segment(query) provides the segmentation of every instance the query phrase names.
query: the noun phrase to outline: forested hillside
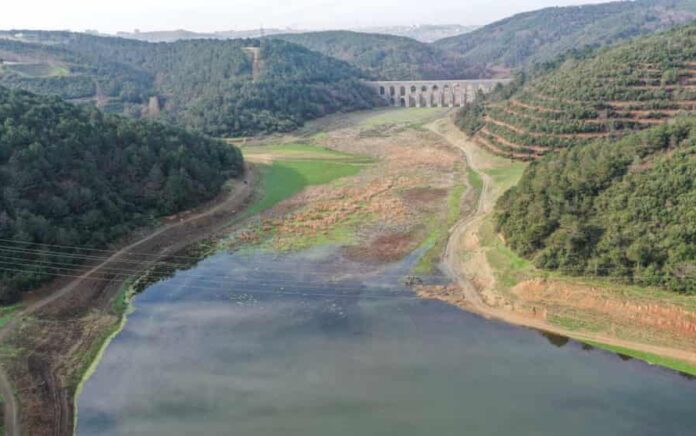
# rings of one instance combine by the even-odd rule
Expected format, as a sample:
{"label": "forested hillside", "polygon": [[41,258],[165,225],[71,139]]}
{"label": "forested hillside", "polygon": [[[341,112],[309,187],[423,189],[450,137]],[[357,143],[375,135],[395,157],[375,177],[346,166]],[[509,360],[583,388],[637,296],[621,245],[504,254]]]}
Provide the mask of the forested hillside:
{"label": "forested hillside", "polygon": [[[138,116],[158,116],[184,126],[200,129],[208,134],[226,136],[290,130],[297,127],[307,120],[334,112],[369,108],[378,103],[372,91],[360,83],[361,71],[345,63],[280,40],[239,40],[227,41],[201,40],[154,44],[139,41],[64,32],[17,31],[2,33],[0,40],[0,84],[46,94],[56,95],[78,102],[92,102],[105,111]],[[262,61],[259,75],[254,78],[250,47],[259,49]]]}
{"label": "forested hillside", "polygon": [[375,33],[406,37],[419,41],[429,43],[448,37],[463,34],[472,31],[481,26],[475,25],[447,24],[418,24],[406,26],[385,26],[363,27],[350,30],[366,33]]}
{"label": "forested hillside", "polygon": [[328,56],[343,60],[361,69],[371,78],[380,80],[461,79],[485,77],[490,73],[473,61],[467,62],[462,58],[427,44],[406,37],[345,31],[326,31],[296,34],[277,35],[272,37],[295,43]]}
{"label": "forested hillside", "polygon": [[[142,104],[152,92],[153,76],[146,72],[97,54],[73,52],[62,47],[60,42],[45,41],[47,43],[29,42],[43,40],[37,37],[26,40],[8,39],[0,36],[0,84],[8,87],[21,89],[41,94],[54,95],[73,101],[94,101],[107,110],[117,108],[109,107],[109,103],[118,104],[118,112],[140,113]],[[37,35],[49,35],[49,33],[37,33]],[[65,36],[69,34],[57,33]]]}
{"label": "forested hillside", "polygon": [[664,286],[677,291],[696,293],[696,117],[669,125],[659,126],[615,141],[604,139],[547,156],[529,165],[518,185],[506,193],[497,204],[497,225],[509,246],[542,268],[558,270],[568,274],[613,277],[643,285]]}
{"label": "forested hillside", "polygon": [[476,133],[476,142],[498,154],[523,159],[531,159],[552,151],[588,143],[599,137],[618,137],[628,132],[661,124],[680,115],[696,114],[696,24],[691,24],[591,53],[581,53],[579,58],[571,57],[557,68],[525,82],[518,80],[509,87],[467,108],[459,116],[459,124],[471,133]]}
{"label": "forested hillside", "polygon": [[195,32],[182,29],[172,30],[149,31],[131,32],[117,32],[116,36],[123,38],[132,39],[148,42],[174,42],[182,40],[203,39],[217,39],[224,40],[228,39],[259,38],[263,34],[267,35],[288,33],[288,29],[263,28],[265,29],[242,30],[238,31],[232,30],[228,31],[206,32]]}
{"label": "forested hillside", "polygon": [[69,249],[62,256],[24,243],[35,243],[85,247],[101,247],[154,218],[194,206],[215,196],[226,181],[243,172],[240,151],[220,141],[154,122],[132,120],[102,113],[96,109],[69,104],[55,97],[44,97],[0,87],[0,227],[0,279],[0,303],[7,303],[17,299],[20,292],[33,287],[61,271],[46,265],[70,265],[79,262],[80,256],[72,256]]}
{"label": "forested hillside", "polygon": [[582,50],[587,47],[599,47],[688,22],[696,18],[696,0],[636,0],[590,5],[548,8],[516,15],[488,25],[466,34],[443,39],[435,42],[436,47],[462,56],[466,62],[512,68],[550,61],[569,50]]}
{"label": "forested hillside", "polygon": [[[283,35],[308,32],[308,30],[294,29],[262,28],[264,29],[220,31],[209,33],[194,32],[181,29],[175,30],[128,32],[118,32],[116,36],[150,42],[174,42],[179,40],[196,39],[225,39],[258,38],[262,35]],[[424,24],[422,25],[398,26],[387,26],[365,27],[348,30],[364,33],[374,33],[406,37],[423,42],[431,42],[448,37],[462,34],[473,30],[479,26],[449,24]]]}

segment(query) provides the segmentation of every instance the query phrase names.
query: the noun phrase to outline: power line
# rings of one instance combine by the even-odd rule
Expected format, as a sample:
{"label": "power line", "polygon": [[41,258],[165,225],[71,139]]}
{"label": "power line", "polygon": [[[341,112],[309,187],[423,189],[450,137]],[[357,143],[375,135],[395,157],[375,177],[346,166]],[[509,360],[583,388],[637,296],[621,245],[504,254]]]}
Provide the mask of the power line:
{"label": "power line", "polygon": [[[42,259],[28,259],[20,254],[35,255],[40,256],[47,255],[80,260],[108,261],[112,257],[84,255],[51,250],[20,248],[10,247],[0,244],[0,253],[6,254],[6,257],[0,254],[0,258],[4,258],[8,260],[16,260],[18,264],[29,263],[39,263],[59,265],[63,265],[78,269],[87,267],[77,263],[60,262],[60,260]],[[177,263],[164,260],[150,260],[146,261],[133,259],[126,253],[117,255],[119,256],[111,261],[118,267],[106,266],[99,267],[99,269],[110,270],[117,270],[130,273],[142,270],[145,265],[150,268],[165,267],[169,267],[175,269],[189,269],[195,265],[188,263]],[[336,276],[337,273],[322,271],[313,271],[303,268],[302,270],[304,275],[332,276]],[[272,272],[289,272],[294,273],[298,272],[298,268],[283,268],[273,267]],[[392,275],[394,274],[386,275],[382,273],[380,277],[402,277],[408,273]],[[186,257],[189,259],[194,260],[198,263],[206,259],[203,257]],[[128,264],[137,265],[137,268],[121,267],[121,264]],[[155,259],[169,259],[168,255],[164,254]],[[266,267],[262,269],[257,268],[257,270],[267,271]],[[380,274],[376,270],[373,274]]]}
{"label": "power line", "polygon": [[[41,243],[21,241],[0,238],[0,242],[15,244],[23,244],[35,246],[53,247],[69,249],[79,251],[99,252],[112,255],[118,252],[118,250],[113,250],[90,248],[75,246],[56,244]],[[128,254],[133,256],[152,257],[161,257],[161,255],[150,253],[136,252],[131,250],[127,250]],[[194,260],[199,258],[192,256],[172,255],[166,257],[173,258]]]}
{"label": "power line", "polygon": [[[197,277],[208,280],[212,273],[191,273],[193,265],[182,265],[182,268],[176,268],[180,265],[173,265],[154,261],[148,264],[139,263],[133,267],[121,265],[122,261],[113,261],[114,266],[105,265],[96,268],[89,276],[124,276],[141,275],[153,272],[159,276],[178,271],[187,271],[188,277]],[[32,268],[32,266],[66,272],[71,272],[77,276],[86,274],[87,266],[58,260],[40,259],[29,261],[25,258],[11,255],[3,255],[0,250],[0,263],[14,267],[19,272],[36,272],[37,268]],[[332,282],[338,282],[349,276],[351,273],[313,270],[306,269],[269,267],[270,268],[246,268],[233,274],[226,274],[221,277],[236,279],[240,276],[251,276],[271,273],[275,274],[284,273],[299,274],[304,280],[308,277],[318,280],[328,279]],[[408,272],[398,273],[386,273],[378,271],[373,271],[367,275],[382,279],[389,279],[400,280],[408,276]],[[157,271],[158,268],[165,268],[165,271]],[[265,280],[261,276],[258,280]],[[26,268],[20,267],[27,264]]]}
{"label": "power line", "polygon": [[[172,264],[165,262],[152,261],[149,263],[115,260],[111,262],[117,266],[100,266],[93,274],[103,272],[130,274],[144,273],[148,270],[164,267],[173,270],[190,270],[194,265]],[[60,267],[60,269],[72,270],[75,272],[82,272],[89,266],[77,263],[63,262],[59,260],[39,259],[30,260],[23,257],[2,255],[0,249],[0,259],[4,259],[4,263],[16,265],[30,264],[51,267]],[[305,276],[328,277],[335,278],[348,274],[344,272],[338,273],[325,271],[311,270],[304,268],[300,270],[296,268],[285,268],[272,267],[268,268],[258,268],[241,272],[249,272],[266,273],[270,272],[277,273],[300,273]],[[381,273],[376,271],[371,274],[378,274],[382,278],[403,278],[408,273],[390,274]],[[138,265],[133,267],[119,266],[122,263]],[[208,274],[202,274],[197,276],[205,277]]]}
{"label": "power line", "polygon": [[[362,292],[370,289],[359,289],[355,287],[345,288],[355,293],[325,292],[320,292],[306,291],[306,287],[290,284],[284,281],[284,286],[273,285],[275,291],[260,289],[249,290],[247,289],[242,290],[230,289],[226,290],[216,286],[189,285],[185,285],[186,288],[193,291],[222,291],[238,293],[271,295],[288,296],[316,296],[334,298],[356,298],[381,299],[390,299],[395,298],[409,300],[415,300],[420,299],[420,297],[408,295],[400,295],[396,293],[383,294],[372,292]],[[75,278],[106,282],[112,282],[117,278],[105,279],[107,278],[84,277],[66,274],[53,274],[58,277]],[[0,271],[19,271],[12,268],[7,268],[0,266]],[[232,286],[238,286],[241,284],[227,283]],[[254,285],[262,285],[264,283],[254,282]]]}
{"label": "power line", "polygon": [[[193,279],[203,284],[209,284],[215,286],[234,286],[245,285],[266,286],[271,285],[281,288],[311,286],[315,281],[294,281],[278,278],[248,277],[245,273],[235,274],[192,274],[188,272],[184,279]],[[51,276],[60,277],[67,277],[84,280],[110,281],[127,279],[139,274],[144,276],[147,272],[130,270],[107,272],[96,272],[89,275],[79,275],[81,271],[76,268],[70,268],[42,265],[42,267],[57,270],[48,272]],[[394,288],[400,284],[374,284],[366,285],[362,283],[347,283],[343,280],[332,277],[332,281],[323,283],[331,286],[335,289],[355,290],[359,288]],[[12,272],[36,272],[29,269],[16,268],[14,263],[0,260],[0,270]],[[378,275],[376,279],[386,279],[393,278],[397,280],[403,280],[407,275],[391,276]],[[166,273],[161,276],[153,276],[159,281],[169,278]],[[648,282],[650,278],[632,277],[636,281]],[[592,276],[596,278],[620,278],[617,276]],[[195,289],[200,286],[188,284],[187,286]]]}
{"label": "power line", "polygon": [[[227,285],[241,283],[264,285],[277,285],[281,287],[294,284],[310,285],[317,282],[313,281],[295,281],[277,278],[247,277],[243,275],[226,274],[224,275],[195,275],[187,274],[185,278],[189,279],[193,279],[206,284],[212,284]],[[134,278],[134,274],[122,272],[115,272],[98,274],[94,273],[89,275],[79,275],[79,271],[72,269],[67,269],[62,267],[46,266],[41,267],[55,270],[58,272],[46,272],[52,276],[65,277],[88,280],[103,280],[108,281],[120,279]],[[366,285],[359,283],[350,283],[345,280],[337,280],[335,281],[326,281],[321,283],[335,287],[355,289],[361,287],[367,287],[394,288],[397,284],[387,285],[389,284],[378,285],[376,284]],[[0,265],[4,270],[18,272],[36,272],[29,269],[16,268],[15,265],[0,260]],[[171,277],[166,276],[161,276],[163,280]],[[399,279],[405,278],[400,276]],[[155,274],[155,278],[159,277]]]}
{"label": "power line", "polygon": [[[178,270],[190,270],[194,265],[159,260],[165,258],[178,258],[198,262],[204,259],[200,257],[184,256],[171,256],[154,254],[136,253],[125,251],[112,260],[114,265],[128,264],[137,265],[132,267],[103,265],[90,274],[83,273],[88,266],[48,259],[30,260],[20,254],[44,256],[48,255],[84,261],[90,260],[108,262],[117,252],[63,245],[18,242],[13,243],[31,245],[38,248],[22,248],[0,244],[0,252],[8,255],[0,255],[2,271],[21,273],[36,273],[37,269],[25,268],[15,268],[19,265],[30,263],[41,268],[54,270],[44,272],[54,277],[65,277],[78,279],[111,281],[151,273],[155,270],[155,277],[159,276],[163,277]],[[271,285],[286,289],[301,289],[298,285],[286,279],[250,278],[240,279],[252,273],[298,273],[298,268],[286,269],[272,267],[248,271],[241,271],[237,274],[212,275],[208,273],[197,274],[187,273],[187,278],[195,279],[202,283],[221,286],[253,284],[257,286]],[[318,280],[329,277],[333,287],[339,286],[343,289],[355,290],[357,285],[349,285],[341,284],[341,278],[335,273],[323,271],[309,271],[305,269],[302,273],[302,278],[313,277]],[[577,268],[559,268],[555,270],[562,273],[572,273],[596,271],[612,272],[616,268],[604,267],[593,268],[579,267]],[[589,277],[609,279],[616,278],[629,278],[637,282],[649,282],[649,278],[627,274],[608,274],[599,276],[595,274]],[[375,270],[375,278],[401,280],[408,276],[406,272],[402,274],[381,274]],[[56,247],[96,253],[105,253],[105,255],[80,254],[37,247]],[[195,285],[186,285],[192,289],[219,289]],[[137,259],[133,256],[148,256],[149,260]],[[169,271],[156,272],[156,268],[169,268]],[[677,278],[693,278],[694,276],[686,274]],[[5,238],[0,241],[10,242]]]}
{"label": "power line", "polygon": [[[118,263],[135,264],[142,267],[143,262],[149,262],[154,266],[166,266],[185,269],[192,267],[192,264],[188,264],[172,262],[165,260],[154,260],[155,259],[168,259],[174,257],[180,257],[188,259],[197,263],[205,259],[202,257],[180,256],[174,256],[151,254],[153,260],[143,260],[136,259],[131,256],[133,253],[125,252],[117,256],[124,259],[114,259],[113,263]],[[41,255],[45,254],[71,258],[100,261],[108,261],[112,256],[97,256],[50,250],[11,247],[6,245],[0,244],[0,252],[5,251],[16,253],[20,253]],[[568,267],[551,269],[557,271],[576,272],[592,270],[593,271],[614,271],[618,268],[612,267],[594,267],[589,266],[585,267],[570,268]],[[21,260],[25,262],[29,260],[18,256],[17,259]],[[581,257],[578,255],[569,255],[568,257]],[[286,271],[297,272],[296,268]],[[626,273],[625,277],[631,277],[632,275]],[[692,277],[687,274],[686,277]],[[114,254],[117,252],[109,252]]]}
{"label": "power line", "polygon": [[[166,267],[185,270],[195,266],[192,264],[178,264],[165,261],[157,261],[153,260],[148,263],[143,263],[142,261],[122,260],[115,260],[111,261],[115,264],[134,264],[140,267],[145,266],[149,268]],[[56,260],[40,259],[29,259],[19,256],[4,256],[0,254],[0,259],[16,260],[18,264],[34,263],[60,265],[82,269],[86,266],[78,263],[61,262]],[[599,271],[614,271],[618,269],[614,267],[585,267],[579,266],[575,268],[568,267],[551,269],[553,271],[576,272]],[[113,270],[130,273],[142,270],[143,268],[134,268],[102,266],[98,269]],[[307,275],[330,276],[335,276],[336,273],[321,271],[313,271],[303,268],[303,273]],[[283,272],[289,272],[294,273],[299,272],[297,268],[288,269],[273,267],[275,268],[263,268],[264,271]],[[36,251],[28,250],[26,254],[51,254],[59,256],[63,254],[59,252],[54,252]],[[24,253],[23,249],[15,250],[9,249],[10,252],[17,251]],[[696,277],[689,274],[685,274],[680,277]],[[98,260],[108,260],[108,258],[95,258]],[[205,258],[197,258],[199,262],[205,260]],[[626,274],[621,276],[631,277],[631,274]],[[4,249],[0,247],[0,253],[2,253]],[[407,275],[407,272],[399,275],[400,276]],[[379,275],[385,277],[384,273]],[[68,258],[73,257],[68,254]],[[257,267],[256,271],[261,270]],[[378,271],[373,274],[379,274]]]}
{"label": "power line", "polygon": [[[5,247],[0,244],[0,252],[16,253],[18,259],[21,254],[40,256],[44,255],[51,256],[58,256],[64,258],[78,259],[85,261],[107,261],[113,257],[113,256],[108,257],[85,255],[75,253],[35,249],[15,248]],[[136,259],[124,253],[117,257],[123,257],[123,259],[113,259],[114,262],[135,264],[139,265],[143,265],[144,262],[157,262],[161,264],[166,264],[171,265],[174,267],[187,267],[189,264],[171,262],[164,260],[155,260],[155,258],[148,260]],[[158,257],[161,259],[166,259],[168,255],[164,254]]]}

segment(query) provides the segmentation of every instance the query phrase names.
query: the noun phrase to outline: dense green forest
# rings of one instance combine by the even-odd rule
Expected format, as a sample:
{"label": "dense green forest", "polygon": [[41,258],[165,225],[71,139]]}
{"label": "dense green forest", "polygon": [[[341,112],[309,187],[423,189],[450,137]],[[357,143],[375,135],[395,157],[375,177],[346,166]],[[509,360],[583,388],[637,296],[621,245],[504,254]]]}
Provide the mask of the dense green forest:
{"label": "dense green forest", "polygon": [[499,201],[496,208],[497,225],[509,245],[521,255],[533,260],[537,266],[570,274],[613,277],[643,285],[664,286],[677,291],[696,293],[696,118],[691,117],[669,125],[663,125],[613,141],[606,139],[549,155],[533,163],[528,167],[519,184],[506,193]]}
{"label": "dense green forest", "polygon": [[136,227],[151,222],[154,218],[192,207],[215,196],[226,181],[242,173],[242,158],[239,150],[220,141],[155,122],[133,120],[103,113],[93,108],[73,105],[54,97],[44,97],[0,87],[0,241],[0,288],[0,303],[16,301],[22,291],[33,287],[60,272],[46,265],[69,265],[77,261],[68,249],[61,256],[49,251],[35,251],[36,246],[22,243],[36,243],[86,247],[102,247]]}
{"label": "dense green forest", "polygon": [[465,108],[458,116],[458,124],[470,134],[476,133],[476,141],[496,153],[522,159],[534,158],[551,151],[588,143],[599,137],[618,137],[625,133],[650,127],[663,123],[677,116],[696,114],[696,59],[696,24],[692,23],[659,33],[642,37],[608,48],[568,53],[559,61],[542,65],[505,87],[487,96],[476,104]]}
{"label": "dense green forest", "polygon": [[347,31],[324,31],[296,34],[276,35],[272,37],[295,43],[328,56],[343,60],[361,69],[371,78],[376,80],[463,79],[472,79],[490,76],[489,72],[477,62],[465,61],[461,57],[439,49],[430,44],[423,43],[409,38],[389,35],[362,33]]}
{"label": "dense green forest", "polygon": [[488,25],[469,33],[436,41],[434,45],[440,49],[460,55],[466,61],[490,66],[523,67],[550,61],[569,50],[581,50],[586,47],[600,47],[630,38],[664,29],[696,19],[696,0],[637,0],[578,6],[548,8],[516,15]]}
{"label": "dense green forest", "polygon": [[[105,111],[126,114],[132,116],[159,116],[174,123],[201,130],[211,135],[232,136],[290,130],[301,125],[304,121],[335,112],[370,108],[379,103],[373,92],[359,81],[363,73],[349,64],[280,40],[196,40],[154,44],[139,41],[66,32],[16,31],[2,32],[0,40],[0,85],[58,96],[76,101],[92,102]],[[259,47],[262,61],[258,77],[252,77],[252,57],[247,47]],[[149,105],[151,97],[156,97],[158,103],[154,109]]]}
{"label": "dense green forest", "polygon": [[[23,40],[8,39],[5,33],[0,41],[0,85],[21,89],[40,94],[55,95],[65,99],[78,100],[99,97],[122,102],[123,104],[144,102],[151,91],[153,84],[153,76],[126,64],[119,63],[105,56],[79,53],[64,49],[59,42],[45,41],[41,38],[31,38]],[[36,35],[52,35],[48,32],[41,32]],[[57,33],[64,36],[70,34]]]}

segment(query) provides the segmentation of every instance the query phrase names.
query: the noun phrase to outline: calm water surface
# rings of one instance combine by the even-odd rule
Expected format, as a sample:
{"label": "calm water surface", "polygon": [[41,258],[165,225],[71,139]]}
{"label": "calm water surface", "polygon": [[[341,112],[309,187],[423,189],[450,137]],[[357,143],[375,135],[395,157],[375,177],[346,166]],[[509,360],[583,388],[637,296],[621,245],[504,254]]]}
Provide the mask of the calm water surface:
{"label": "calm water surface", "polygon": [[675,373],[600,351],[589,351],[572,342],[558,348],[565,341],[548,340],[536,332],[482,319],[441,302],[419,300],[400,284],[413,259],[369,271],[342,258],[332,250],[320,249],[284,256],[265,254],[220,254],[149,288],[135,299],[135,308],[121,334],[110,344],[94,375],[87,381],[79,400],[78,435],[351,435],[631,435],[696,435],[696,383]]}

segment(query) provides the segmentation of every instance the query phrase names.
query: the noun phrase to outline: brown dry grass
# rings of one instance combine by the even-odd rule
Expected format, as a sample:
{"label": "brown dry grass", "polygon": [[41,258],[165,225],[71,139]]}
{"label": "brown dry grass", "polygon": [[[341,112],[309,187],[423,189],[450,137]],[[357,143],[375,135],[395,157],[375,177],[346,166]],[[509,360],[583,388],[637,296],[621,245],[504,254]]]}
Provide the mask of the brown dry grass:
{"label": "brown dry grass", "polygon": [[[348,121],[342,124],[331,123],[332,129],[310,140],[315,145],[342,152],[371,156],[377,161],[356,175],[343,178],[325,185],[313,186],[282,202],[266,213],[256,234],[243,233],[246,242],[259,238],[275,249],[302,248],[317,241],[334,242],[352,246],[344,252],[356,259],[390,261],[402,257],[417,247],[425,236],[423,222],[447,213],[447,197],[451,188],[465,179],[461,165],[461,156],[445,141],[435,134],[406,125],[366,126]],[[290,136],[282,139],[273,138],[271,143],[299,141]],[[364,135],[365,129],[390,134]]]}
{"label": "brown dry grass", "polygon": [[[665,344],[696,350],[696,313],[673,303],[652,298],[628,297],[606,288],[563,280],[532,279],[523,281],[510,290],[518,300],[518,305],[528,307],[540,307],[549,319],[557,315],[580,321],[591,328],[609,333],[627,329],[632,330],[632,336],[651,338]],[[605,320],[594,325],[592,320]]]}
{"label": "brown dry grass", "polygon": [[419,240],[416,233],[413,232],[409,233],[388,233],[374,236],[371,240],[359,245],[349,246],[345,248],[344,252],[347,258],[355,261],[370,262],[386,262],[395,261],[402,258],[412,251],[418,246]]}

